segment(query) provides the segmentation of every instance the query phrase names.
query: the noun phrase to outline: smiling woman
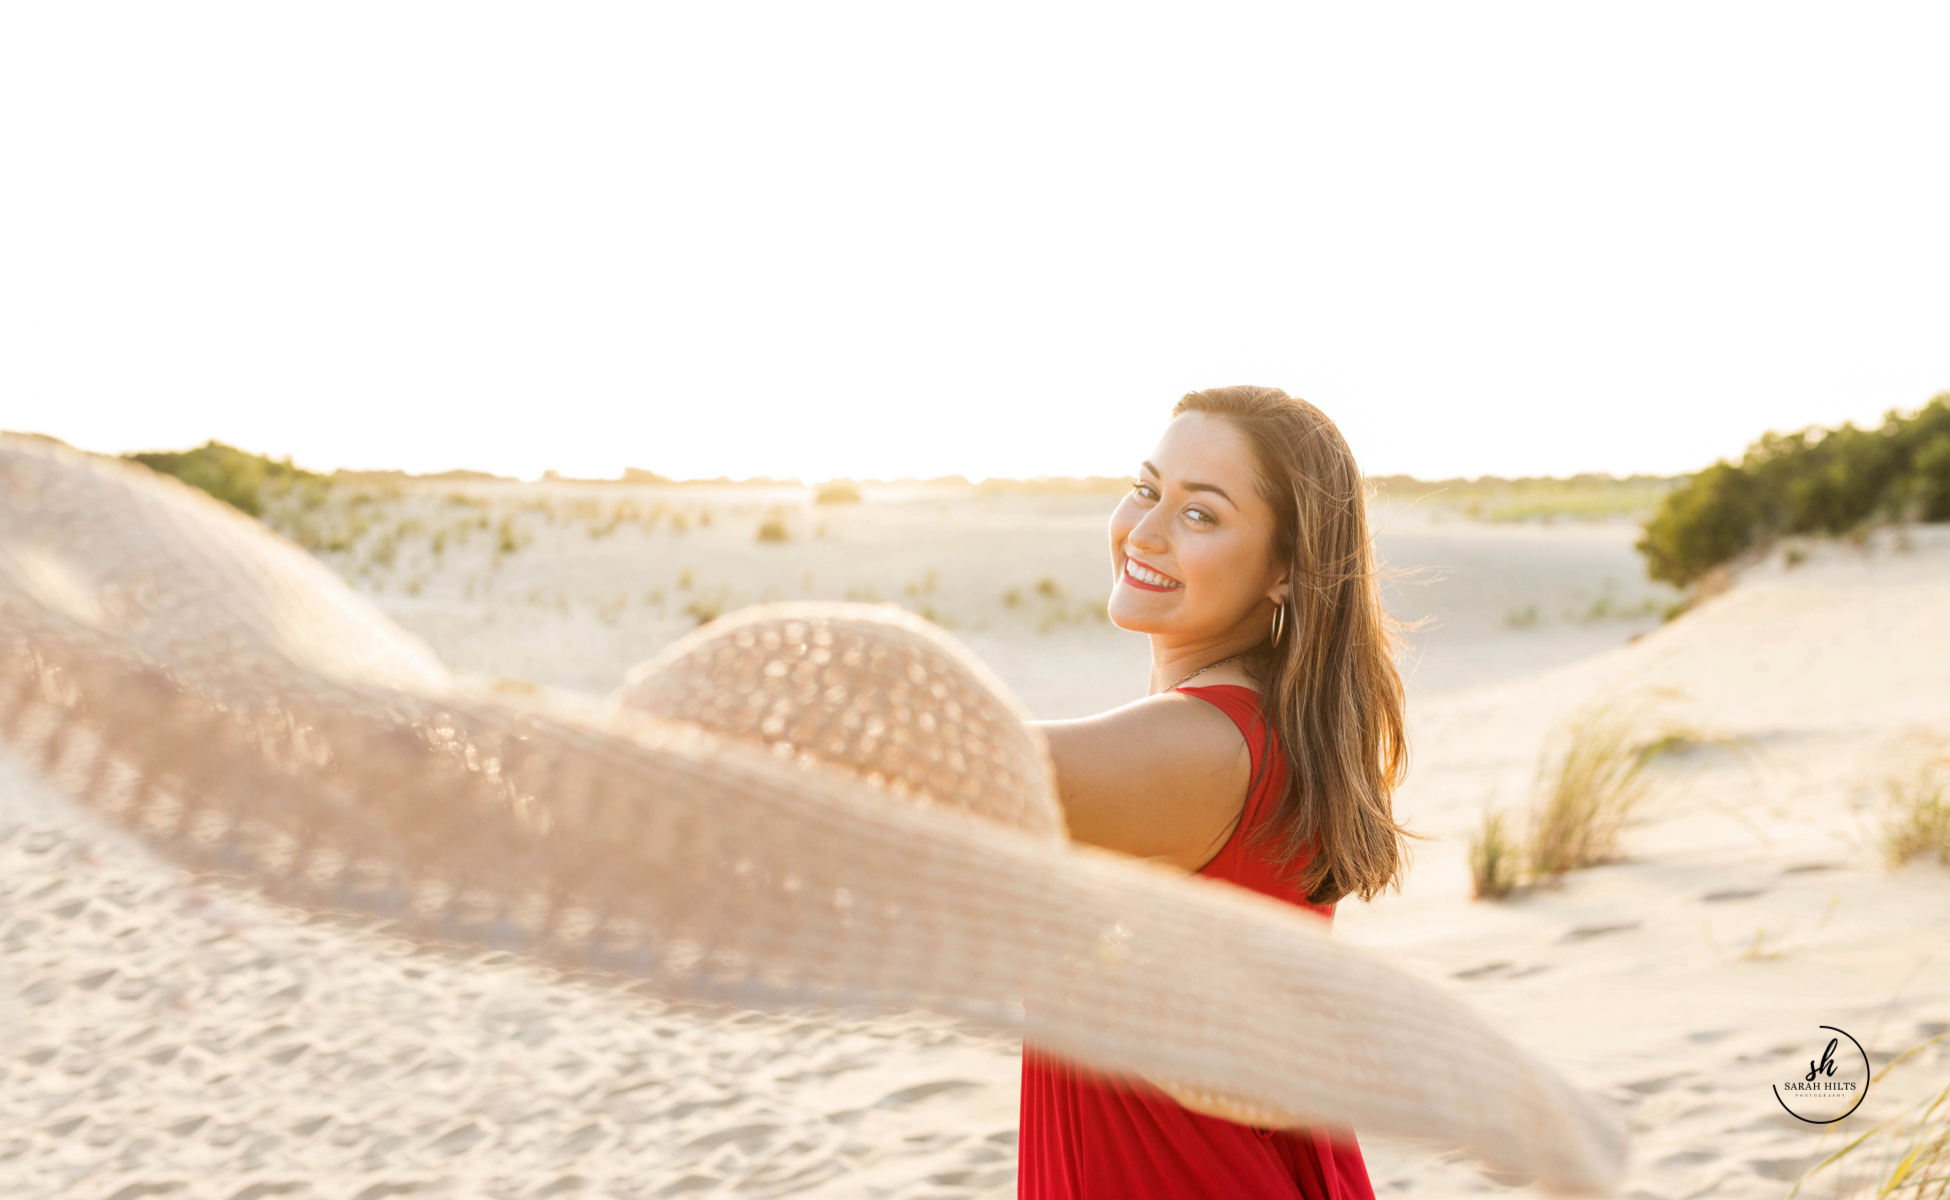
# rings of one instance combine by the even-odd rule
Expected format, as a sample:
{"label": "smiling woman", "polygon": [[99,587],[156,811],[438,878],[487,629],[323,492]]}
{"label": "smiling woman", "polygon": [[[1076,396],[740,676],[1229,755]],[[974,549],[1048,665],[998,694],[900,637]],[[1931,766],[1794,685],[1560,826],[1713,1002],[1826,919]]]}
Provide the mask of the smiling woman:
{"label": "smiling woman", "polygon": [[[1089,719],[1040,723],[1056,766],[1060,799],[1071,838],[1251,890],[1331,918],[1338,899],[1351,892],[1366,900],[1401,881],[1401,838],[1420,837],[1394,822],[1390,800],[1406,765],[1401,684],[1393,661],[1394,631],[1378,597],[1360,473],[1342,436],[1320,410],[1275,388],[1229,387],[1187,394],[1110,522],[1111,621],[1150,638],[1153,662],[1149,697]],[[1021,1197],[1053,1200],[1098,1196],[1369,1199],[1374,1195],[1352,1130],[1274,1130],[1229,1119],[1223,1106],[1138,1081],[1088,1074],[1030,1044],[1024,1053],[1020,1147]]]}

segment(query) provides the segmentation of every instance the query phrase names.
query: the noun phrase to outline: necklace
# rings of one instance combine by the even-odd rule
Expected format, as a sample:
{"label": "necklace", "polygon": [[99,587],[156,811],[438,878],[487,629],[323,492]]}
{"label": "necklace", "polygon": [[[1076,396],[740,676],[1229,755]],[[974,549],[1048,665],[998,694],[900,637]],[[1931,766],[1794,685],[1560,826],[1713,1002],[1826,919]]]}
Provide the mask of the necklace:
{"label": "necklace", "polygon": [[1240,659],[1244,655],[1237,654],[1217,661],[1207,666],[1194,671],[1175,682],[1167,691],[1175,690],[1189,680],[1205,672],[1230,662]]}

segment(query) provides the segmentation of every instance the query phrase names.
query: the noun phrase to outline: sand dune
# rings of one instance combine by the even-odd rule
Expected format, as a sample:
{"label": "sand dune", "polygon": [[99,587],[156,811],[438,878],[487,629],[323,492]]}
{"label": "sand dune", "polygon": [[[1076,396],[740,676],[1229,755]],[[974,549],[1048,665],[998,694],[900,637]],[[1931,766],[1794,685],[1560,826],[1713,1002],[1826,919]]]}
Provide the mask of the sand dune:
{"label": "sand dune", "polygon": [[[1627,1196],[1777,1196],[1796,1174],[1950,1076],[1950,1044],[1877,1085],[1854,1117],[1820,1128],[1783,1114],[1769,1090],[1824,1023],[1853,1032],[1877,1063],[1950,1027],[1950,871],[1918,860],[1896,873],[1882,868],[1874,845],[1881,777],[1900,766],[1907,730],[1950,732],[1950,529],[1930,528],[1868,544],[1807,546],[1808,560],[1790,569],[1779,554],[1745,571],[1732,590],[1632,644],[1531,677],[1426,700],[1414,706],[1414,776],[1398,798],[1398,815],[1444,842],[1417,845],[1417,866],[1402,895],[1339,910],[1336,935],[1385,949],[1506,1019],[1578,1082],[1607,1091],[1633,1110],[1636,1161]],[[1674,717],[1747,743],[1745,748],[1701,745],[1666,763],[1658,805],[1625,835],[1629,861],[1573,873],[1562,891],[1499,904],[1467,904],[1466,841],[1486,797],[1510,807],[1526,796],[1541,745],[1566,712],[1596,700],[1662,692]],[[1377,1181],[1399,1170],[1436,1195],[1470,1189],[1468,1174],[1420,1159],[1388,1160],[1372,1148]]]}
{"label": "sand dune", "polygon": [[[1845,1026],[1881,1059],[1950,1024],[1950,875],[1931,863],[1886,873],[1874,854],[1875,786],[1911,725],[1950,732],[1950,529],[1810,550],[1792,569],[1777,555],[1676,623],[1658,625],[1659,589],[1638,582],[1628,527],[1487,527],[1407,515],[1384,527],[1383,550],[1396,566],[1443,566],[1444,578],[1391,592],[1396,611],[1442,619],[1416,639],[1412,693],[1415,770],[1397,812],[1427,834],[1404,894],[1340,907],[1335,936],[1368,944],[1466,996],[1572,1077],[1629,1108],[1638,1140],[1628,1197],[1781,1196],[1794,1174],[1950,1072],[1950,1049],[1879,1084],[1855,1118],[1819,1129],[1782,1114],[1768,1088],[1821,1023]],[[929,1020],[857,1023],[682,1010],[556,978],[513,961],[463,961],[202,888],[70,816],[15,764],[0,762],[0,1194],[28,1196],[1013,1196],[1016,1048]],[[482,489],[466,504],[440,493],[375,500],[367,534],[324,556],[457,667],[522,687],[600,691],[710,608],[769,598],[883,598],[932,609],[1043,716],[1093,711],[1142,694],[1144,647],[1089,613],[1103,591],[1102,497],[883,496],[849,507],[686,489],[684,533],[648,494],[629,523],[563,488],[554,518],[532,507],[533,493]],[[1695,746],[1663,763],[1659,804],[1625,835],[1630,860],[1573,874],[1562,889],[1495,904],[1469,903],[1465,844],[1486,796],[1513,808],[1526,798],[1539,750],[1566,714],[1595,699],[1657,692],[1676,719],[1742,741]],[[1503,1190],[1454,1157],[1364,1138],[1378,1194],[1440,1196]],[[755,528],[783,511],[788,540],[759,543]]]}

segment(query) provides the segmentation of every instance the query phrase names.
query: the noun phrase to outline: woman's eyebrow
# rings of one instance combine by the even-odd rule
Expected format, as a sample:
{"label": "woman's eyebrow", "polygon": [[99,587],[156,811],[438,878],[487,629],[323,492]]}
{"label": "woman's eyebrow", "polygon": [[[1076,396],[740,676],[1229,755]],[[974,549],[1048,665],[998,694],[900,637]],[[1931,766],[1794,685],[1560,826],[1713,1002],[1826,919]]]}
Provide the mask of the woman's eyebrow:
{"label": "woman's eyebrow", "polygon": [[[1237,503],[1223,488],[1213,484],[1197,482],[1185,482],[1180,485],[1184,490],[1194,492],[1201,491],[1214,493],[1225,499],[1231,505],[1237,509]],[[1153,464],[1147,460],[1141,464],[1153,477],[1158,477],[1159,473]]]}

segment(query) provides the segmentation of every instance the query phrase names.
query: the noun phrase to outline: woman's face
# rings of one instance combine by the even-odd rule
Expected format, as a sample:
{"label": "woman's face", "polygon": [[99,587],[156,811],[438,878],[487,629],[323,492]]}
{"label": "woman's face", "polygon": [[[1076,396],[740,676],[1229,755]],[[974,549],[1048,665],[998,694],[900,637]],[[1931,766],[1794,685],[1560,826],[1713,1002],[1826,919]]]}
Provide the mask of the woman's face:
{"label": "woman's face", "polygon": [[1189,411],[1173,419],[1110,520],[1110,539],[1115,576],[1108,609],[1112,622],[1122,629],[1185,639],[1220,638],[1239,632],[1265,633],[1275,605],[1286,597],[1285,566],[1274,561],[1275,514],[1259,493],[1253,453],[1245,437],[1225,418]]}

